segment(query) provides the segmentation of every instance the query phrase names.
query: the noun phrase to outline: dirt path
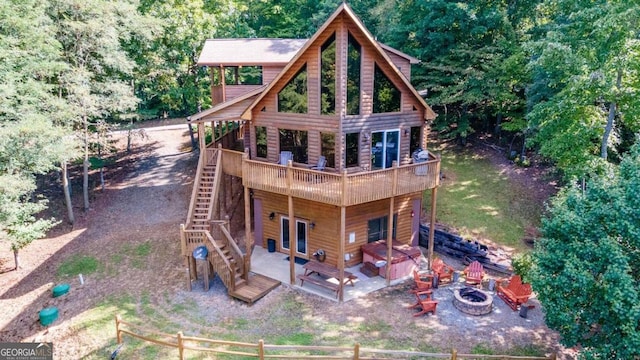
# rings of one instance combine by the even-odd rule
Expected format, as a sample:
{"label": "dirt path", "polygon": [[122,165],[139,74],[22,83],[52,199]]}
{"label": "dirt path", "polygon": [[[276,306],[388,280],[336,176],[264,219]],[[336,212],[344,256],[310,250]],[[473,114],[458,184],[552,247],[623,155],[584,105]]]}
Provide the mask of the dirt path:
{"label": "dirt path", "polygon": [[[550,350],[559,350],[556,334],[545,327],[539,306],[525,319],[520,318],[503,304],[498,304],[494,316],[477,318],[461,315],[450,303],[451,290],[443,289],[435,296],[441,300],[437,315],[417,318],[405,307],[413,301],[406,284],[389,288],[366,297],[339,305],[286,286],[281,286],[251,307],[229,298],[224,287],[217,278],[208,294],[196,288],[193,292],[185,291],[183,264],[179,256],[179,226],[186,216],[197,158],[190,150],[188,131],[179,128],[171,130],[146,129],[149,139],[137,142],[135,153],[123,158],[108,170],[106,191],[95,191],[90,212],[83,215],[77,206],[78,219],[74,227],[62,225],[48,238],[34,243],[21,252],[23,270],[7,271],[14,263],[8,246],[3,243],[0,250],[0,299],[0,341],[53,341],[61,359],[81,358],[98,349],[107,349],[105,342],[113,342],[114,332],[99,334],[92,338],[78,338],[78,325],[75,320],[113,296],[130,296],[137,301],[136,313],[151,312],[171,326],[169,332],[184,330],[194,334],[225,334],[234,322],[248,321],[249,325],[234,331],[251,340],[293,332],[311,332],[317,340],[334,337],[358,342],[365,339],[390,342],[400,347],[418,343],[442,349],[456,347],[461,351],[469,351],[475,346],[484,344],[496,350],[534,345]],[[80,285],[77,278],[63,279],[73,285],[70,294],[61,298],[51,299],[51,288],[62,280],[56,276],[59,266],[76,255],[95,257],[101,265],[96,273],[84,275],[85,285]],[[60,320],[47,329],[38,324],[38,311],[53,304],[60,309]],[[274,320],[299,316],[302,322],[292,329]],[[81,196],[75,196],[75,201],[81,204]],[[189,307],[189,312],[175,310]],[[58,202],[54,209],[63,209]]]}

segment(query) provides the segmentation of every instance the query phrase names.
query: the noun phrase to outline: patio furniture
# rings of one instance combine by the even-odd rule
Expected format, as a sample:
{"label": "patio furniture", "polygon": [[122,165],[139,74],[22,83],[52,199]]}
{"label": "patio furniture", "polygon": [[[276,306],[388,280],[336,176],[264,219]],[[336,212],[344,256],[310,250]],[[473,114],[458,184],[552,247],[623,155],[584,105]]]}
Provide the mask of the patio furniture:
{"label": "patio furniture", "polygon": [[480,262],[476,261],[472,261],[464,270],[465,278],[465,285],[481,285],[483,279],[485,274],[483,266]]}
{"label": "patio furniture", "polygon": [[432,290],[427,290],[425,291],[420,291],[415,293],[416,299],[416,303],[408,308],[419,308],[422,310],[419,312],[412,315],[414,316],[419,316],[430,312],[435,314],[438,301],[434,300],[432,296]]}
{"label": "patio furniture", "polygon": [[502,299],[515,311],[523,304],[527,302],[532,293],[531,285],[527,283],[522,283],[521,277],[518,275],[513,275],[506,284],[504,280],[497,285],[497,295]]}
{"label": "patio furniture", "polygon": [[326,157],[324,156],[320,156],[316,165],[311,167],[312,170],[322,171],[325,169],[326,163]]}
{"label": "patio furniture", "polygon": [[287,166],[289,160],[293,160],[293,155],[291,151],[282,151],[281,150],[280,155],[279,165]]}
{"label": "patio furniture", "polygon": [[413,272],[414,283],[413,288],[409,291],[413,293],[428,290],[432,288],[434,274],[421,274],[415,269]]}
{"label": "patio furniture", "polygon": [[450,282],[452,281],[452,277],[454,270],[451,266],[445,264],[443,260],[439,258],[435,258],[432,263],[431,267],[437,276],[438,281],[438,285],[444,281]]}

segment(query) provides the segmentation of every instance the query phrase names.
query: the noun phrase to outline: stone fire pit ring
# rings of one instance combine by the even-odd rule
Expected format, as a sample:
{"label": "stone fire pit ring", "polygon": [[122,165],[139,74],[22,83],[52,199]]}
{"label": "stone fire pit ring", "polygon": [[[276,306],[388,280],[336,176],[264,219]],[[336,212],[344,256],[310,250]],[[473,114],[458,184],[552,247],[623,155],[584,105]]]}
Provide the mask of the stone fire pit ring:
{"label": "stone fire pit ring", "polygon": [[491,294],[475,288],[466,287],[459,289],[455,289],[454,294],[453,303],[456,308],[461,311],[468,314],[478,316],[488,314],[492,312],[493,297]]}

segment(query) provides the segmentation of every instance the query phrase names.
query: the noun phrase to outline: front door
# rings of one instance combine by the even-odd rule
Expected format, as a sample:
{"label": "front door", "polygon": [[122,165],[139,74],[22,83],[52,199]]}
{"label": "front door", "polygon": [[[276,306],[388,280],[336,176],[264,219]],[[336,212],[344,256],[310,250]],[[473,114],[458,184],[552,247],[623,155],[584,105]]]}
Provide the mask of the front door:
{"label": "front door", "polygon": [[[296,233],[295,250],[297,255],[303,255],[305,258],[307,255],[307,222],[305,221],[296,219]],[[281,248],[284,252],[284,250],[289,251],[290,247],[289,224],[289,218],[282,215],[281,220]]]}
{"label": "front door", "polygon": [[373,132],[371,140],[372,158],[372,169],[382,169],[391,167],[394,161],[399,162],[399,147],[400,131],[396,129],[397,130],[390,130],[377,132]]}

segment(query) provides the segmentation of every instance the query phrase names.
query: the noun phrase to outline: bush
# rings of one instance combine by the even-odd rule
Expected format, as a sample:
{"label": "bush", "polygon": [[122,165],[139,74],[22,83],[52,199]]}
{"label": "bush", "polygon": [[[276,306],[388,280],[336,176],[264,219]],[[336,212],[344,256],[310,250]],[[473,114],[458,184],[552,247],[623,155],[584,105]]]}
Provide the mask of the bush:
{"label": "bush", "polygon": [[533,266],[533,262],[532,257],[530,253],[520,253],[522,254],[517,254],[513,257],[512,262],[513,269],[515,274],[520,275],[522,281],[526,283],[530,283],[530,276],[531,270]]}

